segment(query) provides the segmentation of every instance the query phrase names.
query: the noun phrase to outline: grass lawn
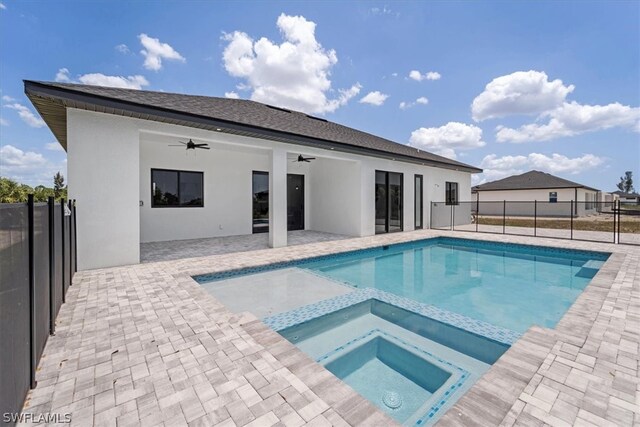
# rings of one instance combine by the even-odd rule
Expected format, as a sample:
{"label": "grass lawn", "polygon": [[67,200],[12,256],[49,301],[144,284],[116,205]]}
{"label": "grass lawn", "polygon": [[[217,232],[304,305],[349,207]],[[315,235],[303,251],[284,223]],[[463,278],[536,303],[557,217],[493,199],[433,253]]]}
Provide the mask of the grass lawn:
{"label": "grass lawn", "polygon": [[[573,219],[573,230],[591,231],[613,232],[613,221],[609,222]],[[570,219],[538,219],[536,224],[537,228],[560,229],[570,229],[571,225]],[[620,233],[640,233],[640,221],[622,219],[620,226]],[[506,226],[534,228],[534,219],[506,218]],[[491,225],[502,226],[503,222],[502,218],[490,217],[479,217],[479,224],[486,225]]]}

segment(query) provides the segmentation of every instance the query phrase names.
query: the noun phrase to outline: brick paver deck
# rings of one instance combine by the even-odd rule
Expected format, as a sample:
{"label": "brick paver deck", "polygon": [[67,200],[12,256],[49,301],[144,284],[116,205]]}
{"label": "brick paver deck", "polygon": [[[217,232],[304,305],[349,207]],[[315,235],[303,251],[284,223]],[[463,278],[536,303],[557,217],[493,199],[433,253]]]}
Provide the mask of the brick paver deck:
{"label": "brick paver deck", "polygon": [[640,425],[639,345],[640,341],[640,247],[457,232],[422,231],[315,243],[285,248],[260,250],[81,272],[77,273],[58,318],[56,336],[50,337],[37,373],[38,386],[29,395],[23,411],[31,413],[71,413],[73,425],[229,425],[267,426],[272,425],[393,425],[392,420],[249,313],[233,314],[191,279],[191,275],[312,256],[440,235],[518,243],[609,251],[614,253],[555,329],[531,328],[439,422],[444,425]]}

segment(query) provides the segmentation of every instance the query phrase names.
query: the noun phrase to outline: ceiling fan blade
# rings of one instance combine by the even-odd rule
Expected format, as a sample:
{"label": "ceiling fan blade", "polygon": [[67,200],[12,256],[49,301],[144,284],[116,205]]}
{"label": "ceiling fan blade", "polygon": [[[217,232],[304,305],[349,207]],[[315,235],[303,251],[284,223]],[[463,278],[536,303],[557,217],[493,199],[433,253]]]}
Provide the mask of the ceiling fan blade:
{"label": "ceiling fan blade", "polygon": [[181,141],[176,141],[184,145],[187,145],[189,143]]}
{"label": "ceiling fan blade", "polygon": [[209,150],[210,148],[211,147],[200,146],[196,146],[196,148]]}
{"label": "ceiling fan blade", "polygon": [[183,147],[183,145],[171,144],[167,145],[170,146],[179,147]]}
{"label": "ceiling fan blade", "polygon": [[311,157],[307,157],[306,160],[314,160],[317,158]]}
{"label": "ceiling fan blade", "polygon": [[199,144],[194,144],[194,146],[199,147],[204,147],[209,145],[206,143],[201,143]]}

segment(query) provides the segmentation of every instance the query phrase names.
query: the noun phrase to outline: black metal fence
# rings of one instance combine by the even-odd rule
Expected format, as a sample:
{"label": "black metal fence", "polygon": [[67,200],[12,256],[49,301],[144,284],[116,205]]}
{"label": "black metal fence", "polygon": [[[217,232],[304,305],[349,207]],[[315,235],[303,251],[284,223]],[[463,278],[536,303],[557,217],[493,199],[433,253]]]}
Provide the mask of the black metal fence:
{"label": "black metal fence", "polygon": [[55,321],[76,270],[76,210],[75,201],[55,203],[52,197],[47,203],[35,203],[31,194],[27,203],[0,204],[0,410],[0,414],[15,414],[21,412],[26,393],[36,385],[35,372],[48,337],[55,333]]}
{"label": "black metal fence", "polygon": [[448,205],[443,202],[431,202],[430,228],[441,229],[552,238],[640,245],[640,205],[622,205],[617,202],[585,202],[495,201],[474,201]]}

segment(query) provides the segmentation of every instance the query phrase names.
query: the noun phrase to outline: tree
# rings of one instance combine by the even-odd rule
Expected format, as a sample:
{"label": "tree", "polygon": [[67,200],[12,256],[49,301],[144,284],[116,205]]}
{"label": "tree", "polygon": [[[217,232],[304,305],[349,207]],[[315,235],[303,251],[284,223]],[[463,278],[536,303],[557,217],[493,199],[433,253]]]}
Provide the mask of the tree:
{"label": "tree", "polygon": [[617,188],[621,191],[625,193],[630,193],[634,192],[633,180],[632,175],[632,171],[626,171],[624,176],[620,177],[620,181],[617,185]]}
{"label": "tree", "polygon": [[19,183],[14,180],[8,178],[0,177],[0,203],[14,203],[23,202],[27,200],[27,196],[32,190],[30,187]]}
{"label": "tree", "polygon": [[54,182],[54,196],[56,200],[62,197],[66,196],[66,187],[64,184],[64,176],[58,171],[54,176],[53,178]]}

